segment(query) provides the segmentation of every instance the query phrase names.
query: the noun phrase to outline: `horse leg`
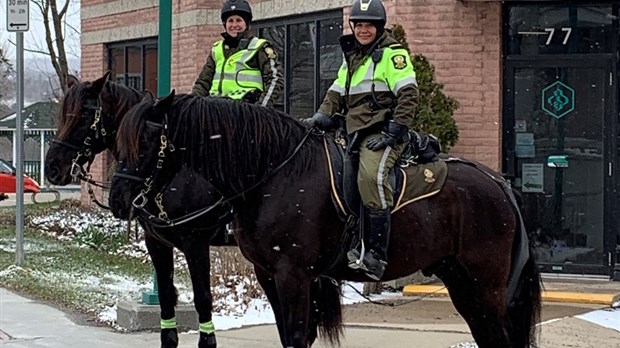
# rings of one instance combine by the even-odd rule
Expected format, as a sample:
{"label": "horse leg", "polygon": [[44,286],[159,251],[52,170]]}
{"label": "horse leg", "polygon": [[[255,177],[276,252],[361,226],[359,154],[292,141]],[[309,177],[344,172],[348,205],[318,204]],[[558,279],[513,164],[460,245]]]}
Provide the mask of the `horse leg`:
{"label": "horse leg", "polygon": [[[185,234],[188,238],[183,238],[183,249],[187,262],[192,282],[194,297],[194,305],[198,314],[199,322],[199,339],[198,348],[214,348],[217,346],[214,326],[212,320],[212,297],[210,285],[210,266],[209,243],[210,233],[191,232]],[[190,233],[194,233],[195,238],[189,238]]]}
{"label": "horse leg", "polygon": [[143,223],[146,231],[145,236],[145,243],[155,270],[157,278],[159,302],[161,313],[161,324],[160,339],[162,348],[176,348],[178,345],[178,338],[175,315],[175,308],[177,301],[177,294],[173,282],[173,248],[162,244],[150,231],[150,226],[146,227]]}
{"label": "horse leg", "polygon": [[308,348],[308,326],[310,319],[310,297],[311,275],[300,272],[300,268],[289,264],[287,265],[281,265],[274,276],[281,311],[283,319],[284,331],[287,343],[286,348]]}
{"label": "horse leg", "polygon": [[512,348],[507,329],[507,307],[505,295],[506,288],[505,283],[500,279],[503,277],[485,276],[490,273],[497,274],[491,271],[469,272],[456,260],[446,262],[436,273],[445,284],[455,307],[467,323],[477,344],[481,348]]}
{"label": "horse leg", "polygon": [[265,272],[259,268],[255,267],[255,273],[258,281],[266,295],[271,305],[275,318],[279,336],[281,342],[284,347],[288,346],[285,333],[283,324],[284,320],[280,307],[280,302],[277,291],[275,283],[272,277]]}

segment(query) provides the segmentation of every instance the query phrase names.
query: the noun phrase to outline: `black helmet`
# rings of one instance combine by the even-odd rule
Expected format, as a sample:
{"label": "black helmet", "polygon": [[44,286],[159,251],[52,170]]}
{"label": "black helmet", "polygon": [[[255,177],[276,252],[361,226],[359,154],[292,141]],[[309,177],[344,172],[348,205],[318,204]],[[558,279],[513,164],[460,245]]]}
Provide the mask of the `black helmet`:
{"label": "black helmet", "polygon": [[238,15],[242,17],[245,21],[248,26],[252,20],[252,11],[248,1],[244,0],[227,0],[224,4],[221,11],[221,18],[222,22],[226,22],[229,17],[233,15]]}
{"label": "black helmet", "polygon": [[387,20],[386,12],[381,0],[354,0],[350,11],[349,20],[353,22],[368,22],[375,23],[378,27],[378,29],[382,29],[385,25]]}

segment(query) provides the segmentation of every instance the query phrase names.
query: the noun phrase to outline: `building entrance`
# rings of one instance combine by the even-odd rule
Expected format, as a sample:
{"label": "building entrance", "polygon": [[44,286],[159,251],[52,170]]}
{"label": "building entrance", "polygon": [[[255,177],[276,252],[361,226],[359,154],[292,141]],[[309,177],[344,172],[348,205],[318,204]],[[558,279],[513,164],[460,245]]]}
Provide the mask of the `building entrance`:
{"label": "building entrance", "polygon": [[513,181],[515,186],[522,194],[524,221],[536,248],[537,261],[543,271],[612,275],[617,228],[612,209],[617,202],[615,166],[617,161],[616,132],[618,120],[617,110],[616,67],[617,33],[615,40],[610,37],[617,32],[617,8],[611,4],[591,5],[550,5],[546,2],[544,6],[530,5],[507,6],[505,10],[508,36],[505,41],[506,58],[504,73],[504,137],[504,171]]}

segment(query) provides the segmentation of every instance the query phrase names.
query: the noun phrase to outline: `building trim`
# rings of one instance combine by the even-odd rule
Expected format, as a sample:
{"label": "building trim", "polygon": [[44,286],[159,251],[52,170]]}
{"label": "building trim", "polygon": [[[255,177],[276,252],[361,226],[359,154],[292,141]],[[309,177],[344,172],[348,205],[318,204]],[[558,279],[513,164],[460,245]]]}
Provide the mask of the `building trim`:
{"label": "building trim", "polygon": [[82,6],[81,11],[81,19],[82,21],[95,18],[102,17],[145,9],[158,7],[159,1],[157,0],[118,0],[116,1],[103,3],[92,6]]}
{"label": "building trim", "polygon": [[[341,8],[349,5],[350,0],[335,0],[316,2],[310,2],[303,0],[286,1],[282,0],[272,0],[258,3],[252,7],[256,20],[276,18],[298,14],[304,14]],[[138,39],[158,35],[158,23],[151,22],[122,27],[118,27],[81,33],[82,45],[89,45]],[[181,13],[173,14],[172,23],[172,29],[175,30],[204,25],[221,26],[220,9],[199,9]],[[124,0],[120,0],[115,2],[86,8],[82,10],[82,20],[94,18],[93,13],[98,17],[123,13],[153,7],[153,0],[137,0],[135,4]],[[106,7],[100,12],[93,12],[89,10],[100,7]],[[132,5],[124,4],[126,1]]]}
{"label": "building trim", "polygon": [[[252,4],[253,15],[255,20],[307,13],[340,8],[350,6],[350,0],[335,0],[315,1],[295,0],[291,1],[287,0],[268,0]],[[85,20],[115,15],[135,11],[152,8],[158,8],[158,0],[119,0],[115,1],[81,8],[81,19]],[[199,24],[221,24],[220,15],[220,9],[200,9],[189,12],[211,12],[208,18],[214,21],[207,23],[203,22]]]}

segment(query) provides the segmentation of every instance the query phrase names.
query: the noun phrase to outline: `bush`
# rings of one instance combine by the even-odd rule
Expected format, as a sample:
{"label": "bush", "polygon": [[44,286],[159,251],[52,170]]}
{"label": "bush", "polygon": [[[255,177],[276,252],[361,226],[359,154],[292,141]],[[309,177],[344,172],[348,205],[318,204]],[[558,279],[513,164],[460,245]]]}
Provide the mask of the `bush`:
{"label": "bush", "polygon": [[75,237],[75,241],[82,245],[84,245],[96,250],[115,253],[122,247],[128,243],[128,236],[126,232],[120,231],[106,231],[103,229],[98,228],[92,225],[90,225],[81,232],[76,233]]}
{"label": "bush", "polygon": [[[414,54],[412,58],[420,93],[417,107],[415,113],[414,130],[432,134],[436,136],[440,139],[444,151],[455,145],[459,137],[459,132],[453,117],[455,110],[459,107],[459,103],[453,98],[444,94],[443,90],[444,86],[435,80],[435,67],[421,54]],[[397,40],[409,51],[409,47],[404,29],[400,24],[394,24],[392,28],[393,33]]]}

